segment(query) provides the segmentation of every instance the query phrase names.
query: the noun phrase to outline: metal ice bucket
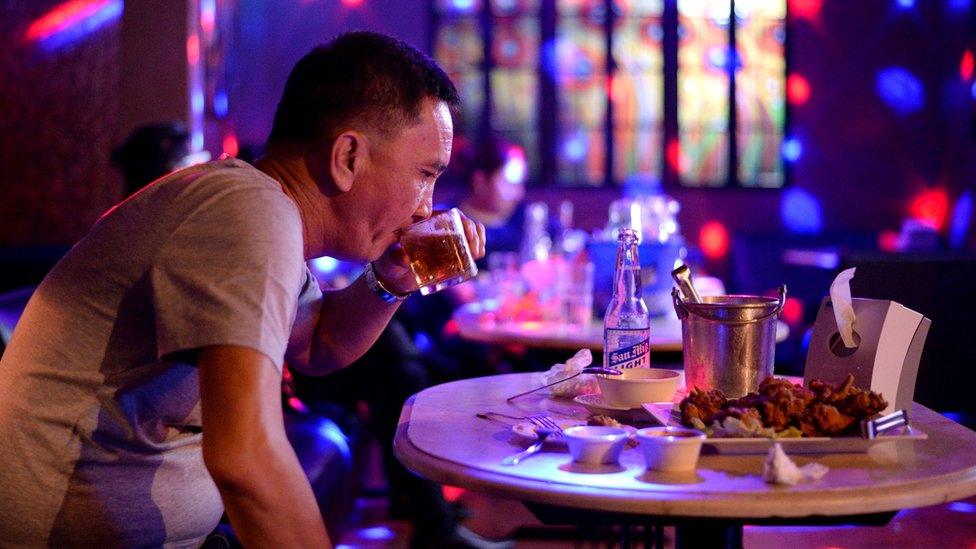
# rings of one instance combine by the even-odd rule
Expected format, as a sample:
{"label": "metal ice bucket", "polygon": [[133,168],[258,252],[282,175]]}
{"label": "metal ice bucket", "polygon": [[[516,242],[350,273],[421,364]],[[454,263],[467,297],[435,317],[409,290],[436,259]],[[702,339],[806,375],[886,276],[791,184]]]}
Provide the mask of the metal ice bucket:
{"label": "metal ice bucket", "polygon": [[672,299],[677,316],[682,321],[683,362],[687,388],[698,387],[704,389],[721,389],[728,398],[736,398],[757,390],[760,381],[773,374],[776,324],[786,300],[786,285],[779,288],[779,299],[761,296],[733,295],[703,297],[701,303],[691,303],[684,300],[677,288],[672,291]]}

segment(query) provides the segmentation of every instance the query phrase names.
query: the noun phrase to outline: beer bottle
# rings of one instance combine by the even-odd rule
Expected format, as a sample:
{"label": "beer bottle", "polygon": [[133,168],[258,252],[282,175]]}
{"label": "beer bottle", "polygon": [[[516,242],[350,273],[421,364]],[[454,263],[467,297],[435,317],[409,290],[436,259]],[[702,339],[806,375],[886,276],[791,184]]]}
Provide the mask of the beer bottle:
{"label": "beer bottle", "polygon": [[635,230],[628,227],[619,229],[613,293],[604,318],[604,367],[623,369],[650,366],[649,326],[650,318],[647,307],[641,296],[640,264],[638,258],[638,237]]}

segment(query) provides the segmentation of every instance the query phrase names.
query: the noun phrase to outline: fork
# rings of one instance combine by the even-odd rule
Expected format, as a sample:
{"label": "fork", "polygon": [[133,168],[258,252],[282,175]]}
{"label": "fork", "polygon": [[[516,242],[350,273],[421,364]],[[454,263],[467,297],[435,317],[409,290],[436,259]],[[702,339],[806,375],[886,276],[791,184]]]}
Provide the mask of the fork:
{"label": "fork", "polygon": [[531,414],[526,416],[527,421],[528,420],[538,428],[541,429],[551,430],[552,432],[551,436],[554,438],[562,438],[563,436],[562,428],[550,415],[543,413],[539,413],[535,414]]}

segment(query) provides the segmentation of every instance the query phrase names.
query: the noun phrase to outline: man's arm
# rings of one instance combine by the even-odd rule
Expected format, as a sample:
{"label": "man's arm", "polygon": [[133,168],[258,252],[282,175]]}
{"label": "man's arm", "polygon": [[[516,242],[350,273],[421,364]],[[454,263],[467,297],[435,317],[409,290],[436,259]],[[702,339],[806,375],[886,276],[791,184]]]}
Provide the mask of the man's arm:
{"label": "man's arm", "polygon": [[[287,355],[288,365],[305,375],[322,375],[330,371],[347,366],[363,355],[376,341],[398,307],[400,303],[386,303],[369,289],[362,275],[354,283],[344,289],[325,292],[322,298],[305,317],[296,319]],[[418,288],[409,266],[409,260],[399,246],[393,246],[373,264],[376,275],[384,287],[398,293],[408,293]],[[483,225],[462,215],[465,234],[474,259],[485,256],[485,230]]]}
{"label": "man's arm", "polygon": [[270,358],[255,350],[233,346],[214,346],[202,349],[198,357],[203,427],[203,455],[206,466],[218,488],[236,534],[246,547],[331,547],[317,504],[308,481],[285,435],[281,403],[281,377]]}

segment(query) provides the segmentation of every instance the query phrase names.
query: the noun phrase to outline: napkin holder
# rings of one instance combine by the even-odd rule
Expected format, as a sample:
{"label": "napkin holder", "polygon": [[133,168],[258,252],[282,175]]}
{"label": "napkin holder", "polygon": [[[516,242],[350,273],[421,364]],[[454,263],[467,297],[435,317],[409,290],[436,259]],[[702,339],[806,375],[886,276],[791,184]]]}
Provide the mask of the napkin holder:
{"label": "napkin holder", "polygon": [[893,301],[853,298],[852,303],[856,319],[853,326],[856,348],[847,348],[840,336],[830,298],[826,296],[822,303],[813,328],[804,373],[804,383],[807,387],[812,379],[818,379],[831,383],[840,383],[849,372],[854,375],[855,386],[881,393],[890,405],[882,412],[886,414],[898,409],[910,409],[913,400],[919,363],[931,322],[928,318]]}

